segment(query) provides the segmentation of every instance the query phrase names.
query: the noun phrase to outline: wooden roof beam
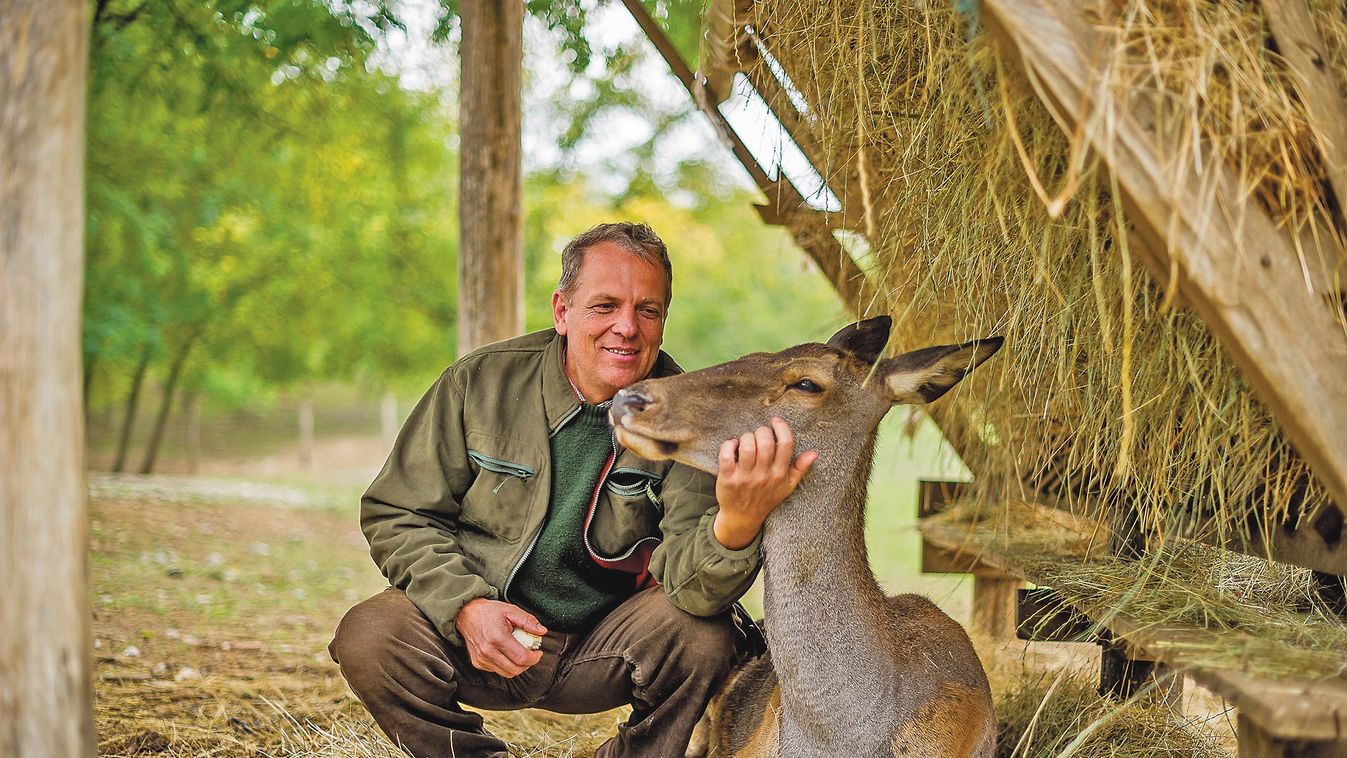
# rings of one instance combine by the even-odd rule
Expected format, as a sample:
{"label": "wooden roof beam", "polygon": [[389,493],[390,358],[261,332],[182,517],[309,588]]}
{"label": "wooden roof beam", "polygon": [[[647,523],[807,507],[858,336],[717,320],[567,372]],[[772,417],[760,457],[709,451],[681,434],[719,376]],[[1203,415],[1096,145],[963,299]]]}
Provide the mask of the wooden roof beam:
{"label": "wooden roof beam", "polygon": [[1280,52],[1293,74],[1297,93],[1305,106],[1311,128],[1319,143],[1328,183],[1333,193],[1335,207],[1331,209],[1340,234],[1347,235],[1347,223],[1344,219],[1344,206],[1347,202],[1347,101],[1343,98],[1333,73],[1327,66],[1327,49],[1316,27],[1305,0],[1261,0],[1267,25]]}
{"label": "wooden roof beam", "polygon": [[1083,121],[1089,126],[1082,131],[1123,190],[1130,220],[1160,267],[1178,273],[1178,291],[1224,345],[1296,449],[1339,504],[1347,504],[1347,338],[1328,292],[1309,287],[1293,240],[1276,227],[1261,207],[1245,202],[1231,173],[1221,164],[1208,164],[1202,176],[1193,171],[1175,181],[1170,144],[1151,116],[1148,103],[1116,92],[1095,102],[1113,46],[1083,18],[1084,8],[1066,0],[981,0],[982,18],[1012,59],[1021,62],[1065,134],[1075,134]]}
{"label": "wooden roof beam", "polygon": [[795,240],[819,267],[848,308],[862,314],[881,304],[871,281],[832,235],[824,215],[816,210],[809,216],[801,211],[808,206],[799,190],[786,179],[773,180],[759,164],[717,107],[720,99],[707,81],[694,73],[638,0],[622,0],[625,6],[689,93],[693,100],[768,200],[768,204],[755,206],[764,219],[787,226]]}

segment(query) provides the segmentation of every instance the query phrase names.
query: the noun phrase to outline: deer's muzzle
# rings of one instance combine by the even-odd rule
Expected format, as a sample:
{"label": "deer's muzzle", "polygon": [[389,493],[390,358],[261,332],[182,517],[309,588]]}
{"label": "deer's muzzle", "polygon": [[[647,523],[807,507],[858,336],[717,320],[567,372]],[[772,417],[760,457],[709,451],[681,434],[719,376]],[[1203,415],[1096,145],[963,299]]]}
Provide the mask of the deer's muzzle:
{"label": "deer's muzzle", "polygon": [[628,414],[639,414],[654,401],[637,388],[633,387],[621,390],[614,396],[609,413],[611,423],[615,426],[619,424],[622,417]]}

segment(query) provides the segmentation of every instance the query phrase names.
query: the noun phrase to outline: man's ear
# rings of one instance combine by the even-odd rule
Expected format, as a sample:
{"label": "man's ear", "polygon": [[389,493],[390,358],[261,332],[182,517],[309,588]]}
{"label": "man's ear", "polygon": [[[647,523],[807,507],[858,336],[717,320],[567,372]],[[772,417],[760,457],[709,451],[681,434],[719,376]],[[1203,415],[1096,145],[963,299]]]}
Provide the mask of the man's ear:
{"label": "man's ear", "polygon": [[552,307],[554,319],[554,328],[557,333],[564,336],[567,332],[567,328],[565,318],[568,308],[564,295],[559,289],[554,291],[552,298]]}
{"label": "man's ear", "polygon": [[876,376],[883,381],[893,404],[914,404],[931,402],[942,396],[965,376],[997,352],[1003,344],[1003,337],[991,337],[956,345],[931,347],[907,353],[881,362],[876,368]]}
{"label": "man's ear", "polygon": [[852,354],[870,364],[874,364],[886,346],[892,323],[890,316],[883,315],[858,322],[842,328],[827,341],[828,345]]}

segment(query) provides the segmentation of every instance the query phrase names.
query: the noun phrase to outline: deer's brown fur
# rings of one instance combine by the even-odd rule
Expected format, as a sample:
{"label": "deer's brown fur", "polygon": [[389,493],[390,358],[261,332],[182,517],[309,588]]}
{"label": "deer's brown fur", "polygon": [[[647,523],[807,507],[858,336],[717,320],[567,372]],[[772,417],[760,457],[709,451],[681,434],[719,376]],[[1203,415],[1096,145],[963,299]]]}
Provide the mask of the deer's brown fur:
{"label": "deer's brown fur", "polygon": [[616,396],[611,412],[619,442],[650,458],[670,458],[715,473],[719,443],[780,417],[791,425],[799,451],[814,449],[820,457],[794,493],[769,516],[763,528],[767,654],[746,664],[729,680],[710,708],[712,756],[854,756],[991,757],[995,746],[995,724],[986,676],[964,630],[923,596],[885,596],[869,568],[864,542],[863,515],[877,423],[894,404],[934,401],[1000,347],[999,338],[917,351],[880,361],[890,322],[885,316],[845,328],[825,344],[805,344],[774,354],[760,353],[696,372],[636,384]]}

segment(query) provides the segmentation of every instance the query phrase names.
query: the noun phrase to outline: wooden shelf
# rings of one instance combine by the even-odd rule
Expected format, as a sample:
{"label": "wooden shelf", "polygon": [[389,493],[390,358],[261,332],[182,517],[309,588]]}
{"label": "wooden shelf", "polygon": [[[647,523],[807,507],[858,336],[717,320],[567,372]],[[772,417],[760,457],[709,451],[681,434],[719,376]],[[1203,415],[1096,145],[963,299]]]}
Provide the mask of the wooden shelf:
{"label": "wooden shelf", "polygon": [[[1338,671],[1326,671],[1318,678],[1275,676],[1197,662],[1191,650],[1210,647],[1222,634],[1205,629],[1178,624],[1148,625],[1108,608],[1101,610],[1080,602],[1071,608],[1093,624],[1097,634],[1124,646],[1130,659],[1160,662],[1192,678],[1195,683],[1222,697],[1241,712],[1241,755],[1347,755],[1347,684]],[[1037,576],[1010,552],[987,547],[987,541],[972,539],[980,527],[937,515],[922,519],[918,526],[924,538],[923,564],[938,571],[957,570],[983,576],[1006,576],[1041,585],[1050,584],[1045,576]],[[1005,544],[1014,544],[1003,525],[995,536]],[[1082,534],[1078,545],[1088,544],[1090,535]],[[1319,752],[1301,753],[1307,743]]]}

